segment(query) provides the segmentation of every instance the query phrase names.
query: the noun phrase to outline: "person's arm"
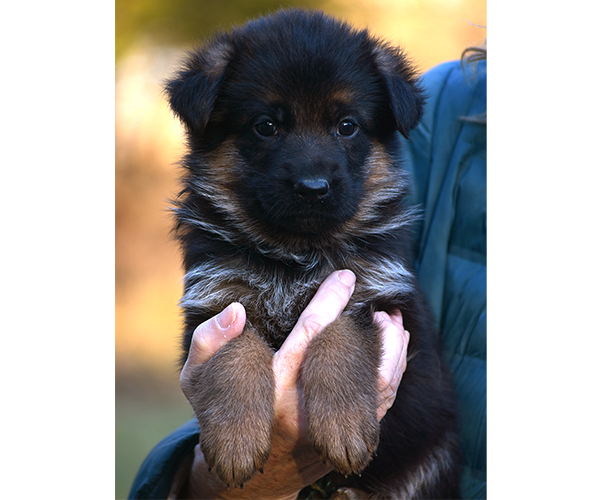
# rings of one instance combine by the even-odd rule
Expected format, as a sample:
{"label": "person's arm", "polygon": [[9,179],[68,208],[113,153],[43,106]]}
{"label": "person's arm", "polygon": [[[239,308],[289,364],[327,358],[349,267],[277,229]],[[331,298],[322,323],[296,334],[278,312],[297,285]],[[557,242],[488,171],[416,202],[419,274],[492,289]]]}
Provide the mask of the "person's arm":
{"label": "person's arm", "polygon": [[[258,472],[243,488],[227,488],[210,472],[198,444],[195,449],[193,460],[183,465],[176,482],[170,498],[230,498],[293,499],[305,487],[328,473],[332,469],[322,461],[310,444],[305,417],[302,411],[302,391],[298,384],[298,375],[307,345],[324,327],[336,319],[348,303],[354,289],[355,276],[349,271],[336,271],[325,280],[299,319],[295,327],[273,359],[276,392],[275,397],[275,424],[272,436],[271,454],[262,471]],[[194,333],[188,359],[182,371],[180,380],[182,389],[186,397],[193,389],[188,378],[193,366],[204,363],[225,343],[242,333],[246,319],[244,307],[235,302],[219,314],[198,327]],[[390,315],[383,312],[377,312],[374,319],[382,326],[384,353],[380,369],[378,418],[382,418],[393,403],[397,389],[406,366],[406,356],[409,334],[404,330],[400,312]]]}

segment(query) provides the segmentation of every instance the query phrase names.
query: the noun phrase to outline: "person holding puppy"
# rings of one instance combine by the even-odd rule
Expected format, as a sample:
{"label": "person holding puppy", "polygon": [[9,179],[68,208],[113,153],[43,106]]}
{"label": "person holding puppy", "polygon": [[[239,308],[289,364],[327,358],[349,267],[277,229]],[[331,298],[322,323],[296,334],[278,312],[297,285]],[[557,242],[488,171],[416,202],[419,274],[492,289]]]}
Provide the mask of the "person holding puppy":
{"label": "person holding puppy", "polygon": [[[411,139],[404,143],[409,153],[405,161],[414,178],[414,202],[423,208],[424,218],[417,231],[418,246],[415,262],[417,273],[434,311],[457,384],[462,415],[461,434],[467,467],[463,477],[463,494],[470,498],[485,498],[485,434],[477,434],[476,429],[485,429],[485,100],[485,59],[476,57],[463,66],[458,62],[447,63],[431,70],[422,80],[429,98],[422,123],[411,133]],[[330,471],[314,452],[307,441],[297,377],[307,343],[341,312],[352,295],[354,284],[352,272],[339,270],[327,278],[274,358],[276,389],[276,422],[273,430],[271,454],[267,463],[244,487],[227,489],[209,471],[198,445],[199,430],[195,421],[188,423],[159,444],[142,465],[129,498],[297,498],[302,489],[314,483]],[[407,363],[406,356],[409,334],[404,330],[401,314],[377,313],[376,320],[382,329],[385,353],[380,371],[378,419],[382,418],[393,401]],[[200,325],[194,333],[191,350],[181,376],[182,389],[186,395],[189,368],[204,363],[224,344],[241,333],[245,318],[243,306],[234,303],[217,316]],[[325,498],[332,493],[328,486],[317,482],[312,490],[313,498]]]}
{"label": "person holding puppy", "polygon": [[[198,444],[194,448],[193,456],[188,457],[179,469],[172,486],[169,498],[252,498],[271,499],[296,498],[300,490],[330,472],[332,468],[323,463],[310,444],[300,401],[300,390],[297,384],[298,374],[306,346],[315,335],[338,316],[346,305],[354,289],[354,275],[349,271],[338,271],[327,278],[274,358],[273,366],[276,379],[276,426],[273,432],[273,441],[271,454],[261,474],[257,475],[241,489],[237,488],[227,489],[209,470]],[[406,366],[406,356],[409,334],[403,327],[401,313],[390,316],[385,313],[375,313],[383,332],[385,351],[380,377],[378,418],[382,419],[394,400],[395,394]],[[194,334],[193,346],[181,376],[181,387],[186,395],[191,365],[202,364],[224,344],[242,332],[245,322],[245,312],[242,304],[234,303],[217,316],[198,327]]]}

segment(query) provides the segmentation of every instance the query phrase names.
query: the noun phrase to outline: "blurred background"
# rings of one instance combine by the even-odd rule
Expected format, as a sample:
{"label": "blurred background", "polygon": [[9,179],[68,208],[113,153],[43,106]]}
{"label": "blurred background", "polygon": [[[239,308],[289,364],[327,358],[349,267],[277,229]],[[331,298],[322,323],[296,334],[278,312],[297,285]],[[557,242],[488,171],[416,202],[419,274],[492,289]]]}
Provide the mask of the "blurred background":
{"label": "blurred background", "polygon": [[317,8],[348,21],[358,27],[366,27],[379,36],[403,46],[422,72],[444,61],[458,59],[464,48],[482,43],[486,36],[486,0],[313,0],[290,2],[274,0],[116,0],[116,280],[116,499],[126,498],[133,478],[145,456],[160,439],[193,416],[179,388],[177,363],[181,319],[177,306],[182,290],[180,258],[177,246],[170,238],[171,221],[167,203],[178,191],[176,162],[182,153],[183,139],[181,126],[172,116],[162,93],[162,83],[174,71],[184,52],[218,29],[226,29],[247,19],[286,6]]}

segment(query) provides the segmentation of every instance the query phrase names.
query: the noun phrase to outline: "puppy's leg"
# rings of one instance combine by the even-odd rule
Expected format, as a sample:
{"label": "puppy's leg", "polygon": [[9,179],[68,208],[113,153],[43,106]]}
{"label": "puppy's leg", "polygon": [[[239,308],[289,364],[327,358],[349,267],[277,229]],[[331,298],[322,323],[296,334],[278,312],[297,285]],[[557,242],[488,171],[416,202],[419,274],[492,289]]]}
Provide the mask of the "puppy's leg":
{"label": "puppy's leg", "polygon": [[374,324],[360,326],[349,316],[342,316],[322,331],[309,345],[305,361],[302,367],[301,380],[305,395],[305,404],[312,444],[323,460],[327,461],[339,472],[344,474],[359,473],[366,468],[379,443],[379,424],[377,420],[377,379],[381,348],[379,330]]}
{"label": "puppy's leg", "polygon": [[274,382],[272,368],[272,354],[269,347],[247,326],[242,334],[225,345],[206,363],[200,367],[193,377],[195,392],[191,402],[200,426],[200,443],[206,462],[225,484],[232,487],[240,485],[249,480],[257,470],[263,466],[269,456],[271,444],[271,432],[274,415]]}

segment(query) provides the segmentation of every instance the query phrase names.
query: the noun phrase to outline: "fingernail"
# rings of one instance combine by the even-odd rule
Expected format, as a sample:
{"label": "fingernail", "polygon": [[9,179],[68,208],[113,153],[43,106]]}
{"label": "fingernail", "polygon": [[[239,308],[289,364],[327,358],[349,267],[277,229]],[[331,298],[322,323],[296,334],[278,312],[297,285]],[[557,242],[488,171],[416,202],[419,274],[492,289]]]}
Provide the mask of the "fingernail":
{"label": "fingernail", "polygon": [[215,318],[218,325],[222,330],[229,328],[234,322],[236,318],[235,307],[234,309],[233,304],[231,304],[227,307],[220,313]]}
{"label": "fingernail", "polygon": [[348,270],[341,270],[338,275],[338,279],[347,286],[350,287],[354,286],[356,279],[354,273]]}

